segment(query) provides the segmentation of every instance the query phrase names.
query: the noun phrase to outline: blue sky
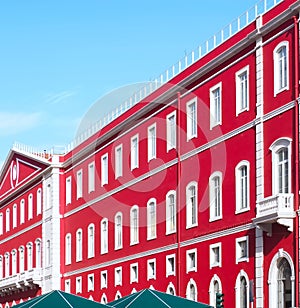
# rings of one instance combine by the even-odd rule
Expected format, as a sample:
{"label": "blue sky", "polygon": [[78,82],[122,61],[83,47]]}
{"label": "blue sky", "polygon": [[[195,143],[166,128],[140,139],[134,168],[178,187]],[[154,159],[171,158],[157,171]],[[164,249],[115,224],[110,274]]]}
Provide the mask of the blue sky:
{"label": "blue sky", "polygon": [[[255,4],[257,0],[190,0],[186,1],[172,0],[149,1],[125,0],[89,0],[85,1],[55,0],[42,1],[34,0],[2,0],[0,6],[0,138],[1,142],[0,153],[0,167],[12,145],[16,141],[42,149],[48,149],[55,145],[64,145],[70,142],[76,134],[80,122],[84,115],[97,100],[108,93],[125,85],[148,81],[154,78],[200,44]],[[104,101],[99,118],[115,107],[123,102]]]}

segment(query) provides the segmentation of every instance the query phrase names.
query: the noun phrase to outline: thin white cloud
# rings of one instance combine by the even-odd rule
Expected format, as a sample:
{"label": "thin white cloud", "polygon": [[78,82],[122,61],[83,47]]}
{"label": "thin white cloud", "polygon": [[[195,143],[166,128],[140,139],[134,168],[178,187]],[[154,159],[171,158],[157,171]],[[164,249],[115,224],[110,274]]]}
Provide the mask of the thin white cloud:
{"label": "thin white cloud", "polygon": [[20,133],[33,128],[39,125],[41,117],[41,113],[33,113],[11,112],[0,112],[0,136],[8,136]]}
{"label": "thin white cloud", "polygon": [[61,103],[70,97],[74,96],[76,93],[73,91],[64,91],[62,92],[50,95],[48,95],[45,101],[46,104],[53,105]]}

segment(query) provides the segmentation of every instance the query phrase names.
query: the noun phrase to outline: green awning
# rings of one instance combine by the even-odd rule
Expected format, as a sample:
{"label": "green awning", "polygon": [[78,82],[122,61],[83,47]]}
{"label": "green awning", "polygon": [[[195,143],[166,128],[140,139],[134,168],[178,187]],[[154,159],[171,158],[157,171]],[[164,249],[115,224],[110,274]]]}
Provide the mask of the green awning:
{"label": "green awning", "polygon": [[136,307],[143,308],[154,308],[152,307],[158,308],[162,307],[163,308],[167,307],[176,308],[208,308],[212,306],[201,303],[189,300],[181,297],[175,296],[154,290],[146,289],[139,292],[132,294],[109,303],[108,302],[108,306],[119,308],[138,308]]}
{"label": "green awning", "polygon": [[108,307],[104,305],[85,298],[61,291],[56,290],[46,294],[36,297],[25,302],[19,304],[13,307],[20,308],[48,308],[52,307],[59,308],[83,308],[81,307],[88,308],[95,308]]}

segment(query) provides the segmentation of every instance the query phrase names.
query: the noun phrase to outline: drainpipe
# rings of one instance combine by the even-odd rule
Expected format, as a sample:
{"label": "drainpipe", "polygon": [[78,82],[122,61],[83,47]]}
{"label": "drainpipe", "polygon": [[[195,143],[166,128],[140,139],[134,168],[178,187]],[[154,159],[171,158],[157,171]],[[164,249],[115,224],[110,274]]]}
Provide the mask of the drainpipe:
{"label": "drainpipe", "polygon": [[180,92],[177,92],[177,108],[178,112],[177,117],[177,158],[178,161],[177,166],[177,192],[176,196],[177,208],[176,214],[177,212],[177,224],[176,222],[177,230],[177,284],[178,296],[183,296],[181,293],[181,238],[181,212],[180,214],[181,209],[180,205],[181,195],[180,191],[181,169],[181,156],[180,152],[181,148],[181,140],[180,136],[181,132],[181,106],[180,102],[181,102]]}
{"label": "drainpipe", "polygon": [[299,95],[299,45],[298,20],[296,16],[293,16],[294,28],[294,49],[295,49],[294,53],[295,81],[294,91],[295,99],[295,207],[297,214],[296,213],[295,232],[295,236],[296,240],[295,247],[296,251],[295,252],[295,292],[296,296],[295,301],[295,306],[299,308],[299,218],[298,214],[299,206],[299,107],[298,103]]}

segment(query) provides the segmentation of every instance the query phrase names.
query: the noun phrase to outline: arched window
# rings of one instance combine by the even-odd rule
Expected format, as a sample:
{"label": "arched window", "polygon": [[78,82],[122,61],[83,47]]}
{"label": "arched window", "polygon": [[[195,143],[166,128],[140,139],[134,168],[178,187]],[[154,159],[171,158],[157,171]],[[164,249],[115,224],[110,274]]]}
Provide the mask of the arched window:
{"label": "arched window", "polygon": [[287,41],[284,41],[277,45],[273,52],[274,70],[274,96],[275,96],[279,93],[284,90],[287,90],[289,87],[289,78],[288,80],[289,72],[289,52],[288,48],[289,46]]}
{"label": "arched window", "polygon": [[211,280],[209,290],[209,300],[210,300],[209,304],[214,307],[215,307],[216,303],[216,294],[218,293],[222,293],[222,287],[220,278],[215,274]]}
{"label": "arched window", "polygon": [[10,275],[10,256],[9,252],[6,252],[4,256],[5,256],[5,277],[9,277]]}
{"label": "arched window", "polygon": [[198,200],[197,196],[198,192],[197,188],[197,184],[196,182],[192,182],[187,185],[186,190],[186,227],[188,228],[192,227],[197,226],[198,222]]}
{"label": "arched window", "polygon": [[36,239],[35,243],[36,251],[35,249],[36,253],[35,259],[36,257],[36,263],[35,267],[37,268],[41,268],[42,264],[41,259],[42,258],[41,251],[42,251],[41,248],[42,248],[41,245],[42,244],[41,239]]}
{"label": "arched window", "polygon": [[176,232],[176,206],[175,191],[169,191],[166,197],[166,234],[170,234]]}
{"label": "arched window", "polygon": [[6,232],[10,231],[10,209],[6,209],[6,229],[5,227]]}
{"label": "arched window", "polygon": [[36,213],[37,215],[41,214],[42,210],[42,191],[40,187],[37,191],[36,202]]}
{"label": "arched window", "polygon": [[88,258],[91,258],[95,256],[95,229],[94,224],[90,224],[88,227]]}
{"label": "arched window", "polygon": [[101,254],[104,254],[108,252],[108,220],[107,218],[103,218],[101,222]]}
{"label": "arched window", "polygon": [[197,301],[197,287],[195,281],[192,279],[190,279],[190,281],[188,283],[186,291],[186,298],[189,299],[193,301]]}
{"label": "arched window", "polygon": [[175,288],[173,284],[173,283],[170,282],[167,288],[166,293],[169,294],[174,295],[175,297],[176,293]]}
{"label": "arched window", "polygon": [[17,226],[17,204],[14,204],[13,207],[13,228],[16,228]]}
{"label": "arched window", "polygon": [[118,212],[115,216],[115,249],[119,249],[122,248],[122,241],[123,243],[122,234],[122,213]]}
{"label": "arched window", "polygon": [[16,249],[13,249],[11,253],[12,259],[12,275],[15,275],[17,272],[17,253]]}
{"label": "arched window", "polygon": [[82,229],[78,229],[76,233],[76,262],[81,261],[82,261],[82,239],[83,235],[82,233]]}
{"label": "arched window", "polygon": [[235,294],[236,302],[236,307],[239,308],[249,308],[250,306],[250,294],[249,279],[246,273],[242,270],[241,270],[237,277],[236,282],[235,288],[236,296]]}
{"label": "arched window", "polygon": [[209,190],[210,210],[210,221],[213,221],[222,218],[222,173],[218,171],[213,173],[210,177],[209,182]]}
{"label": "arched window", "polygon": [[286,258],[281,258],[278,262],[278,274],[277,279],[278,299],[278,307],[292,307],[291,295],[292,291],[291,276],[292,276],[291,272],[291,268]]}
{"label": "arched window", "polygon": [[26,245],[27,249],[27,270],[31,270],[33,267],[33,245],[31,242]]}
{"label": "arched window", "polygon": [[138,215],[139,217],[138,206],[136,205],[132,207],[130,211],[130,244],[133,245],[138,243],[139,241],[139,222]]}
{"label": "arched window", "polygon": [[30,194],[28,197],[28,220],[32,219],[33,217],[33,194]]}
{"label": "arched window", "polygon": [[46,251],[45,260],[46,266],[50,266],[51,264],[51,244],[50,240],[47,240],[46,243]]}
{"label": "arched window", "polygon": [[250,165],[248,161],[242,161],[236,166],[235,170],[236,190],[236,213],[245,212],[243,211],[249,210],[250,206],[250,200],[249,189],[250,191],[249,170],[250,170],[249,165]]}
{"label": "arched window", "polygon": [[107,304],[107,297],[104,293],[101,298],[101,301],[99,301],[103,304]]}
{"label": "arched window", "polygon": [[149,200],[147,204],[147,240],[156,238],[156,199],[153,198]]}
{"label": "arched window", "polygon": [[115,296],[115,300],[117,300],[121,298],[122,298],[120,291],[117,291],[116,295]]}
{"label": "arched window", "polygon": [[72,245],[71,240],[71,233],[67,233],[65,237],[65,264],[67,265],[71,264],[71,249]]}
{"label": "arched window", "polygon": [[291,138],[279,138],[269,147],[272,152],[272,181],[273,195],[280,193],[291,193]]}
{"label": "arched window", "polygon": [[23,224],[25,221],[25,201],[23,198],[20,203],[20,224]]}
{"label": "arched window", "polygon": [[24,246],[20,246],[19,249],[19,272],[22,273],[24,272],[25,268],[25,261],[24,250],[25,252]]}

